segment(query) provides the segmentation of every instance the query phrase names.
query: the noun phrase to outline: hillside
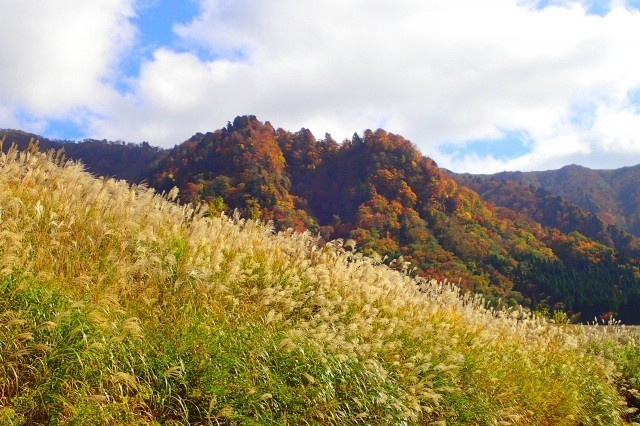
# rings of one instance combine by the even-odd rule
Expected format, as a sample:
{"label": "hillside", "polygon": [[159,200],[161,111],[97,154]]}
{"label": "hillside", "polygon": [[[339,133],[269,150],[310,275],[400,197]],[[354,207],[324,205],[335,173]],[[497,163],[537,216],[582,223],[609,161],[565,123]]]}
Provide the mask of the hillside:
{"label": "hillside", "polygon": [[406,139],[382,130],[365,132],[339,144],[328,135],[319,141],[306,129],[291,133],[249,116],[237,118],[225,128],[205,134],[197,134],[168,152],[149,181],[152,186],[167,191],[177,185],[185,202],[206,202],[215,211],[239,209],[243,216],[273,222],[277,229],[310,230],[328,240],[336,238],[352,239],[364,253],[386,257],[399,267],[407,261],[419,276],[457,282],[465,289],[483,293],[496,303],[523,304],[534,309],[567,311],[588,320],[597,315],[614,315],[629,323],[640,323],[640,315],[634,307],[640,299],[640,270],[637,261],[637,240],[622,233],[609,232],[601,238],[595,234],[589,238],[580,233],[581,227],[559,229],[552,224],[542,225],[529,216],[486,204],[478,194],[466,186],[458,184]]}
{"label": "hillside", "polygon": [[[251,116],[243,116],[215,132],[199,133],[170,150],[161,150],[144,145],[90,141],[74,144],[44,141],[43,147],[63,145],[68,156],[85,161],[89,171],[135,182],[145,181],[158,190],[167,192],[178,186],[181,202],[206,203],[212,215],[237,210],[242,217],[272,222],[277,230],[309,231],[326,241],[341,238],[367,255],[378,256],[397,269],[409,269],[416,276],[457,283],[463,290],[483,293],[495,306],[520,304],[532,309],[551,314],[565,312],[576,320],[589,321],[596,317],[608,318],[613,315],[628,324],[640,324],[640,313],[635,307],[640,301],[640,262],[638,256],[638,239],[595,215],[543,190],[500,180],[469,177],[457,182],[406,139],[379,129],[354,135],[352,139],[338,143],[328,135],[318,141],[307,128],[294,132],[278,129]],[[28,136],[18,134],[25,143]]]}
{"label": "hillside", "polygon": [[31,141],[36,141],[43,152],[50,150],[63,150],[65,157],[81,161],[88,171],[98,176],[116,177],[134,183],[139,183],[149,179],[153,165],[166,155],[166,150],[152,146],[145,142],[138,144],[89,139],[79,142],[60,140],[52,140],[34,134],[16,130],[0,130],[0,140],[4,137],[8,141],[4,147],[5,153],[11,144],[15,144],[22,150],[26,150]]}
{"label": "hillside", "polygon": [[308,233],[278,232],[251,220],[204,216],[202,211],[174,204],[175,190],[163,198],[147,188],[89,175],[77,164],[49,154],[11,150],[0,157],[0,424],[555,424],[614,425],[634,419],[623,398],[634,404],[640,350],[632,340],[624,344],[598,333],[591,338],[577,327],[560,328],[517,309],[504,311],[486,310],[481,299],[435,282],[411,278],[359,254],[345,251],[339,241],[322,245]]}
{"label": "hillside", "polygon": [[568,201],[596,214],[607,224],[614,224],[636,236],[640,236],[640,164],[633,167],[628,167],[612,170],[593,170],[582,166],[572,165],[556,170],[536,172],[505,172],[482,177],[509,180],[527,185],[543,188],[553,194],[560,195]]}
{"label": "hillside", "polygon": [[565,233],[579,232],[589,238],[615,249],[625,255],[633,257],[640,257],[640,240],[635,236],[625,231],[616,225],[607,223],[597,214],[569,202],[561,196],[553,194],[543,188],[530,185],[526,186],[518,182],[498,178],[494,176],[488,177],[465,174],[448,173],[460,184],[473,189],[486,201],[501,207],[505,207],[522,214],[546,226],[556,228]]}

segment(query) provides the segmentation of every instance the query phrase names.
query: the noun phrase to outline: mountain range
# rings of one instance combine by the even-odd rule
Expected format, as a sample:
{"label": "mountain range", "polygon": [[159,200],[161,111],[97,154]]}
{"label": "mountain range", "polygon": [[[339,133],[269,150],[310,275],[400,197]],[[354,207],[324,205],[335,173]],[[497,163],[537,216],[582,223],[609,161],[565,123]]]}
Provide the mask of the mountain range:
{"label": "mountain range", "polygon": [[238,211],[241,216],[271,222],[276,230],[308,231],[319,236],[320,243],[342,238],[346,245],[412,274],[455,283],[465,290],[482,293],[492,304],[521,304],[536,311],[569,315],[582,321],[613,316],[631,324],[640,323],[640,313],[635,309],[640,300],[640,204],[640,166],[610,171],[596,171],[577,166],[543,172],[505,172],[494,175],[455,174],[440,168],[404,137],[381,130],[367,130],[339,143],[327,135],[318,140],[307,128],[292,132],[277,128],[252,116],[241,116],[216,131],[196,134],[171,149],[160,149],[147,144],[87,140],[77,143],[48,139],[15,130],[0,131],[6,136],[5,150],[12,141],[25,148],[31,139],[38,139],[41,150],[64,148],[66,156],[80,160],[93,174],[146,183],[162,192],[178,187],[181,202],[207,204],[210,216]]}
{"label": "mountain range", "polygon": [[640,163],[639,165],[612,170],[593,170],[579,165],[569,165],[557,170],[534,172],[503,172],[492,175],[480,175],[474,176],[482,181],[493,180],[505,180],[536,188],[541,188],[552,194],[560,196],[569,202],[597,215],[606,225],[613,224],[637,236],[640,236]]}

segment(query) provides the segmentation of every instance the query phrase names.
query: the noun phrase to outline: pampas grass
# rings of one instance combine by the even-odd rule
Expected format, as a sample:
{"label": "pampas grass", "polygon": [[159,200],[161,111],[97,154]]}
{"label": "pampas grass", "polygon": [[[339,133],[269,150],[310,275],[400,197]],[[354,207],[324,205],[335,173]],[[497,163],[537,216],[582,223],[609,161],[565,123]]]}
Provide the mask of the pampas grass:
{"label": "pampas grass", "polygon": [[0,161],[0,424],[495,424],[620,425],[629,410],[616,384],[620,382],[619,357],[602,349],[602,341],[575,327],[558,327],[518,309],[496,311],[486,308],[482,297],[460,293],[455,285],[415,279],[343,247],[342,240],[319,246],[313,235],[288,232],[276,233],[267,225],[235,217],[208,217],[203,208],[176,205],[176,190],[162,196],[143,186],[88,175],[80,164],[66,160],[58,153],[10,149]]}

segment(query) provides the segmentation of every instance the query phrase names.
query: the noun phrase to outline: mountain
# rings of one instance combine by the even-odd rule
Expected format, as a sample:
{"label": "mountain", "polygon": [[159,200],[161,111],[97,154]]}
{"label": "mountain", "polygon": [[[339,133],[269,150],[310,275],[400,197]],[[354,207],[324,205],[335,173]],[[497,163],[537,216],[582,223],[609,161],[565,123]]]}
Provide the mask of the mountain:
{"label": "mountain", "polygon": [[[327,241],[342,239],[362,253],[382,259],[394,268],[408,270],[416,276],[454,282],[464,290],[482,293],[496,306],[520,304],[544,312],[564,312],[589,321],[595,316],[620,318],[627,323],[640,323],[640,313],[634,308],[640,300],[640,269],[636,238],[584,211],[526,186],[504,185],[522,194],[528,192],[534,201],[528,209],[485,202],[471,183],[457,182],[403,137],[380,130],[368,130],[338,144],[329,134],[319,140],[307,129],[291,132],[277,128],[252,116],[242,116],[215,132],[198,133],[170,150],[158,150],[147,146],[90,141],[65,145],[65,152],[75,148],[79,159],[87,154],[89,171],[109,170],[118,178],[137,169],[135,180],[143,180],[158,190],[168,192],[177,186],[182,203],[206,203],[211,217],[237,210],[242,217],[271,222],[277,230],[309,231]],[[136,167],[127,168],[127,150],[134,158],[147,160]],[[102,159],[95,160],[91,143],[102,148]]]}
{"label": "mountain", "polygon": [[15,143],[20,150],[26,150],[31,141],[37,141],[40,150],[45,151],[62,149],[66,157],[77,160],[81,160],[86,167],[88,171],[98,176],[116,177],[131,182],[140,183],[149,177],[154,164],[166,155],[166,150],[151,146],[147,141],[140,144],[126,143],[121,141],[115,142],[103,140],[86,139],[80,142],[48,139],[34,134],[16,130],[0,130],[0,140],[5,139],[4,152],[8,150],[11,144]]}
{"label": "mountain", "polygon": [[605,224],[613,224],[635,235],[640,237],[640,164],[633,167],[628,167],[612,170],[593,170],[582,166],[570,165],[557,170],[534,172],[504,172],[489,176],[481,176],[482,179],[490,179],[507,180],[544,189],[553,194],[561,196],[568,201],[598,215]]}
{"label": "mountain", "polygon": [[[152,186],[167,192],[176,185],[184,202],[208,203],[213,212],[238,209],[243,216],[272,222],[277,229],[311,230],[328,241],[336,238],[351,239],[364,254],[383,256],[395,267],[414,267],[416,275],[455,282],[464,289],[482,293],[496,303],[523,304],[535,309],[565,310],[572,314],[581,313],[584,319],[613,314],[627,322],[640,322],[640,316],[634,307],[640,296],[639,270],[636,239],[616,228],[601,227],[589,237],[577,231],[589,228],[592,216],[577,217],[569,220],[575,227],[558,224],[542,224],[522,211],[488,205],[473,189],[457,183],[406,139],[383,130],[367,131],[339,144],[328,135],[318,141],[307,129],[292,133],[261,122],[252,116],[244,116],[214,132],[197,134],[168,152],[149,180]],[[582,210],[567,209],[567,214],[583,214]],[[555,210],[553,203],[546,210]]]}
{"label": "mountain", "polygon": [[[20,425],[293,424],[351,425],[475,424],[618,425],[638,421],[638,342],[622,328],[618,333],[601,333],[593,327],[557,326],[517,308],[505,310],[486,309],[482,299],[454,287],[407,276],[334,241],[325,245],[308,233],[279,232],[250,220],[203,216],[203,211],[174,203],[176,190],[162,197],[147,187],[90,175],[78,164],[55,155],[10,149],[0,154],[0,425]],[[400,138],[377,132],[358,141],[358,148],[381,153],[371,145],[384,140],[409,156],[412,147]],[[210,140],[272,135],[268,126],[250,121]],[[459,192],[427,159],[417,156],[404,159],[428,170],[434,196],[442,183]],[[251,158],[265,162],[262,153],[276,154],[275,145],[268,146]],[[245,138],[247,156],[258,149]],[[265,184],[286,183],[286,173]],[[287,200],[286,192],[280,189],[271,196]],[[277,157],[263,167],[282,167]],[[241,186],[240,177],[229,185]]]}
{"label": "mountain", "polygon": [[565,233],[578,232],[594,240],[611,247],[626,255],[636,257],[640,256],[640,240],[635,236],[613,224],[609,224],[597,214],[570,202],[558,195],[553,194],[541,187],[536,187],[532,184],[526,186],[519,182],[500,178],[491,175],[487,176],[466,174],[447,173],[460,184],[467,186],[478,192],[484,200],[495,205],[505,207],[525,215],[546,226],[556,228]]}

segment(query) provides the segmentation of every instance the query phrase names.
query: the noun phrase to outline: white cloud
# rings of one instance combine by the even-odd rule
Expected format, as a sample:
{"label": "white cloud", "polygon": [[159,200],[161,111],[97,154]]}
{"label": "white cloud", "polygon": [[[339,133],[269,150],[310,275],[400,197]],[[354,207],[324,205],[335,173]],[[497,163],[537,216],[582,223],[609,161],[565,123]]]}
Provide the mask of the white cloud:
{"label": "white cloud", "polygon": [[[626,93],[640,86],[640,58],[635,54],[640,38],[640,13],[621,0],[611,1],[604,17],[592,14],[593,1],[553,1],[554,6],[535,8],[536,1],[512,0],[326,0],[322,2],[302,2],[298,0],[201,0],[200,14],[189,23],[174,27],[186,50],[158,49],[132,81],[130,94],[115,96],[104,81],[119,49],[130,39],[127,2],[112,1],[108,22],[101,22],[94,36],[103,42],[95,49],[73,39],[66,43],[78,43],[71,58],[93,58],[75,72],[78,84],[45,85],[43,76],[32,76],[52,92],[46,99],[64,98],[70,108],[79,104],[91,106],[89,135],[173,146],[196,132],[216,129],[238,114],[253,114],[291,131],[308,126],[318,138],[328,131],[338,140],[368,128],[383,127],[410,139],[443,166],[460,171],[495,171],[505,169],[546,169],[574,162],[600,167],[625,165],[640,159],[638,106],[629,104]],[[521,132],[531,137],[531,152],[516,158],[445,155],[441,152],[447,143],[464,147],[467,140],[500,139],[503,131]],[[30,94],[28,83],[20,79],[21,91],[9,91],[9,83],[0,83],[0,93],[17,93],[10,101],[27,103],[33,110],[51,113],[61,109]],[[125,37],[109,36],[112,27],[124,28]],[[76,8],[91,8],[92,2],[77,1]],[[66,69],[61,60],[53,60],[58,69]],[[107,93],[88,100],[101,90]]]}
{"label": "white cloud", "polygon": [[11,107],[0,102],[0,128],[14,128],[19,127],[18,124],[19,124],[14,115]]}
{"label": "white cloud", "polygon": [[0,69],[0,102],[12,106],[14,121],[24,122],[20,115],[36,117],[61,117],[77,115],[79,110],[106,100],[112,91],[109,83],[116,78],[113,71],[121,54],[127,49],[136,31],[127,19],[133,15],[132,0],[62,0],[50,1],[28,0],[0,0],[0,15],[3,19],[0,28],[0,55],[3,65]]}
{"label": "white cloud", "polygon": [[[254,77],[251,68],[244,64],[221,60],[206,63],[200,61],[193,53],[180,53],[160,48],[154,54],[152,60],[142,65],[140,75],[133,87],[133,94],[121,95],[105,112],[106,119],[98,116],[92,120],[92,133],[111,139],[124,139],[122,135],[126,135],[126,140],[139,141],[145,140],[168,147],[181,142],[197,131],[211,131],[223,126],[237,114],[254,114],[252,102],[257,94],[255,82],[248,79]],[[247,82],[235,83],[244,80],[243,75],[247,78]]]}

